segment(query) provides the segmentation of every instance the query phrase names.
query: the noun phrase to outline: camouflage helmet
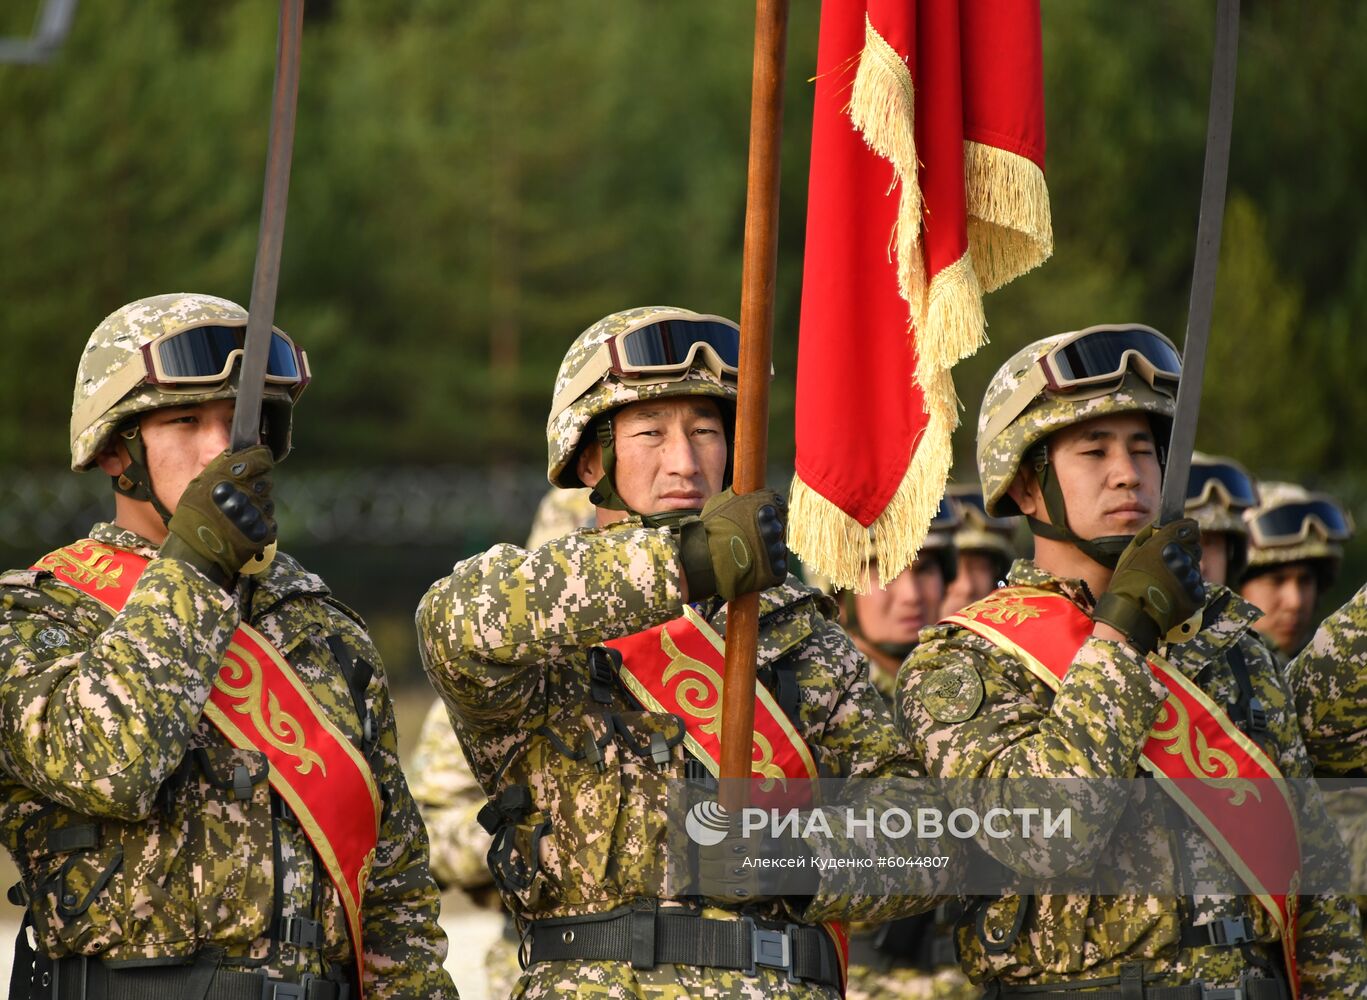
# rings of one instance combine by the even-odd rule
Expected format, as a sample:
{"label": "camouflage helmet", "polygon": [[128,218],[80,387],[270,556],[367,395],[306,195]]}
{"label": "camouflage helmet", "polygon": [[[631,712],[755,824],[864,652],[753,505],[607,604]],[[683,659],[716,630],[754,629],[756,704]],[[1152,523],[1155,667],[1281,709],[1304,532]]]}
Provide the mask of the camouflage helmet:
{"label": "camouflage helmet", "polygon": [[633,402],[675,396],[703,396],[717,399],[729,424],[733,422],[736,396],[736,383],[698,362],[681,375],[675,373],[625,377],[612,373],[608,344],[613,338],[655,323],[674,321],[720,323],[739,330],[733,321],[680,308],[664,306],[645,306],[618,312],[599,320],[579,335],[568,350],[557,374],[551,411],[547,422],[548,480],[552,485],[567,488],[597,485],[582,483],[574,466],[587,429],[599,418]]}
{"label": "camouflage helmet", "polygon": [[[163,407],[191,405],[237,396],[236,380],[231,377],[221,383],[180,386],[147,383],[143,348],[166,334],[205,326],[246,327],[247,311],[229,300],[203,294],[173,293],[139,299],[108,315],[93,332],[82,353],[75,382],[70,430],[71,466],[75,472],[90,468],[118,428],[134,416]],[[292,395],[279,385],[267,384],[263,400],[265,437],[277,460],[284,458],[290,447]]]}
{"label": "camouflage helmet", "polygon": [[1126,371],[1118,385],[1057,394],[1041,384],[1038,391],[1021,399],[1031,389],[1041,360],[1064,341],[1088,333],[1130,329],[1158,333],[1151,328],[1137,324],[1095,326],[1038,340],[1019,351],[997,370],[986,389],[979,417],[977,437],[977,461],[986,512],[994,517],[1022,514],[1007,492],[1028,452],[1054,432],[1097,417],[1138,411],[1159,419],[1153,431],[1161,449],[1167,443],[1175,404],[1173,396],[1154,387],[1135,370]]}
{"label": "camouflage helmet", "polygon": [[[1350,538],[1353,528],[1351,516],[1334,498],[1322,493],[1313,493],[1298,484],[1286,482],[1267,482],[1259,484],[1260,504],[1244,513],[1249,539],[1248,564],[1244,580],[1282,565],[1304,561],[1312,563],[1324,587],[1336,577],[1343,556],[1342,542]],[[1302,530],[1303,537],[1281,544],[1263,538],[1256,521],[1278,508],[1318,501],[1326,502],[1340,511],[1347,531],[1330,533],[1319,519],[1309,519]]]}
{"label": "camouflage helmet", "polygon": [[[1225,491],[1206,489],[1201,496],[1187,498],[1185,505],[1185,515],[1195,520],[1202,532],[1223,533],[1246,537],[1247,533],[1243,515],[1247,507],[1232,500]],[[1236,465],[1231,460],[1193,450],[1191,464],[1194,471],[1203,466]]]}
{"label": "camouflage helmet", "polygon": [[1015,540],[1018,518],[997,518],[986,514],[982,506],[984,502],[981,490],[976,484],[962,483],[949,486],[947,492],[959,513],[962,523],[954,535],[954,544],[959,552],[979,552],[991,556],[1003,570],[997,575],[1002,576],[1018,555]]}

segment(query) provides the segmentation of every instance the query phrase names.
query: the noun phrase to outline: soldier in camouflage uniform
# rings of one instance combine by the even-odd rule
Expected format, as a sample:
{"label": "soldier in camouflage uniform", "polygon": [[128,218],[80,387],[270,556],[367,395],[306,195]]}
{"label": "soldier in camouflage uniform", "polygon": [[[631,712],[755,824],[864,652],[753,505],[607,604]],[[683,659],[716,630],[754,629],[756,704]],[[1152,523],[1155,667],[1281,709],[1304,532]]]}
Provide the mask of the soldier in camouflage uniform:
{"label": "soldier in camouflage uniform", "polygon": [[947,585],[956,579],[958,560],[953,538],[959,523],[958,512],[943,500],[914,563],[885,585],[878,586],[872,540],[869,545],[869,564],[863,592],[846,591],[838,595],[842,605],[842,621],[857,649],[869,659],[871,680],[888,705],[892,705],[897,670],[916,644],[920,630],[937,620]]}
{"label": "soldier in camouflage uniform", "polygon": [[1184,512],[1196,522],[1201,532],[1201,570],[1203,578],[1210,582],[1232,587],[1236,586],[1248,562],[1248,534],[1243,514],[1258,502],[1257,483],[1244,469],[1232,460],[1195,451],[1192,460]]}
{"label": "soldier in camouflage uniform", "polygon": [[[1162,473],[1160,455],[1170,430],[1180,357],[1168,341],[1147,327],[1096,327],[1030,344],[1000,367],[986,391],[978,426],[978,463],[989,514],[1025,513],[1035,538],[1036,559],[1014,564],[1007,584],[1023,585],[1066,598],[1095,624],[1055,688],[1018,651],[986,638],[967,623],[989,620],[988,601],[927,632],[899,675],[898,721],[916,753],[936,777],[981,779],[952,785],[953,805],[976,805],[975,796],[1016,778],[1132,779],[1168,692],[1144,659],[1161,648],[1169,662],[1260,742],[1287,778],[1308,778],[1310,765],[1285,683],[1267,646],[1251,628],[1257,611],[1223,587],[1200,583],[1196,524],[1187,520],[1155,528]],[[1288,996],[1280,971],[1281,941],[1276,922],[1248,896],[1047,895],[986,898],[957,934],[963,968],[992,995],[1052,1000],[1093,995],[1198,1000],[1223,987],[1245,1000]],[[1136,871],[1173,872],[1177,856],[1227,865],[1193,823],[1178,822],[1173,830],[1139,821],[1125,783],[1088,785],[1098,804],[1086,814],[1096,834],[1041,858],[981,840],[983,848],[1011,870],[1038,875],[1085,871],[1102,847]],[[1367,963],[1354,904],[1341,896],[1303,897],[1296,954],[1303,999],[1367,995]],[[1165,642],[1168,632],[1204,607],[1198,633],[1185,643]],[[1301,807],[1327,824],[1312,787]]]}
{"label": "soldier in camouflage uniform", "polygon": [[1260,504],[1244,514],[1250,538],[1248,565],[1239,584],[1240,595],[1265,613],[1256,626],[1288,660],[1298,652],[1313,631],[1315,609],[1319,599],[1334,582],[1343,558],[1342,544],[1352,537],[1353,527],[1351,517],[1335,499],[1325,494],[1313,494],[1295,483],[1267,482],[1260,488]]}
{"label": "soldier in camouflage uniform", "polygon": [[[116,520],[94,526],[88,541],[0,578],[0,701],[4,802],[0,829],[22,877],[11,896],[24,905],[38,945],[34,955],[21,943],[11,997],[358,997],[357,963],[368,998],[453,998],[422,824],[400,771],[392,707],[380,661],[363,623],[295,560],[280,552],[259,576],[238,572],[274,538],[270,468],[288,452],[292,404],[307,379],[307,361],[278,330],[273,342],[262,429],[267,446],[226,453],[236,385],[231,375],[248,315],[236,304],[207,295],[171,294],[131,302],[102,321],[83,352],[76,381],[71,440],[73,470],[98,466],[115,480]],[[247,621],[278,650],[338,737],[330,744],[278,708],[243,699],[239,711],[264,713],[262,725],[306,774],[306,754],[331,747],[368,764],[383,804],[374,852],[360,869],[362,941],[352,941],[346,912],[297,812],[276,792],[268,754],[230,742],[205,711],[215,688],[258,670],[250,661],[234,669],[224,655]],[[117,615],[96,597],[139,563],[132,554],[150,560]],[[81,563],[77,551],[107,554]],[[317,798],[299,803],[311,817]]]}
{"label": "soldier in camouflage uniform", "polygon": [[[896,673],[903,660],[916,646],[921,629],[937,621],[946,586],[956,580],[958,561],[955,539],[960,523],[960,511],[945,500],[935,516],[915,562],[884,587],[877,585],[871,543],[870,564],[863,593],[845,592],[840,595],[844,625],[858,649],[870,660],[870,679],[891,710],[895,696]],[[956,902],[941,904],[933,911],[881,924],[862,924],[851,927],[848,1000],[971,1000],[981,993],[967,981],[955,959],[950,914],[960,908]]]}
{"label": "soldier in camouflage uniform", "polygon": [[[548,542],[533,552],[503,544],[459,563],[429,590],[417,612],[421,653],[498,821],[491,860],[507,902],[524,930],[529,965],[514,995],[813,997],[834,995],[841,977],[833,947],[817,922],[843,917],[892,918],[934,903],[919,896],[825,891],[813,883],[803,895],[763,896],[720,851],[700,861],[722,876],[714,895],[703,898],[663,878],[670,787],[708,777],[682,745],[683,725],[678,715],[642,711],[612,674],[590,670],[590,647],[676,619],[689,601],[719,630],[725,627],[724,597],[761,589],[757,675],[809,748],[821,776],[851,778],[913,773],[885,706],[867,679],[866,663],[834,621],[833,601],[785,576],[780,498],[768,490],[737,497],[727,489],[739,333],[732,322],[668,307],[645,307],[610,315],[576,338],[561,365],[548,425],[549,477],[554,486],[593,488],[598,528]],[[759,952],[760,937],[784,943],[802,982]],[[679,934],[695,942],[681,952]]]}
{"label": "soldier in camouflage uniform", "polygon": [[981,599],[998,587],[1018,554],[1016,539],[1019,517],[993,517],[985,513],[981,488],[976,484],[965,483],[949,486],[947,495],[958,511],[960,523],[953,540],[957,556],[957,575],[947,585],[940,615],[947,615]]}
{"label": "soldier in camouflage uniform", "polygon": [[[507,997],[520,973],[516,929],[496,889],[486,858],[492,840],[477,819],[487,799],[469,766],[441,699],[436,699],[426,717],[411,765],[412,789],[427,828],[431,846],[431,869],[440,886],[459,886],[480,906],[508,916],[504,933],[491,946],[484,960],[490,996]],[[539,502],[525,548],[533,551],[549,541],[590,525],[596,516],[586,488],[570,490],[552,487]]]}

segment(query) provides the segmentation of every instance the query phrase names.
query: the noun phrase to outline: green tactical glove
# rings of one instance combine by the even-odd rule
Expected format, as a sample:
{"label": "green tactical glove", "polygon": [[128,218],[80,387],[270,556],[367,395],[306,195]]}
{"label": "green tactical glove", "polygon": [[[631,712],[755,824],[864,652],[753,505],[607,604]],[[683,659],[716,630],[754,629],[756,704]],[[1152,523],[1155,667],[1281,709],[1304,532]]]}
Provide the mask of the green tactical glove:
{"label": "green tactical glove", "polygon": [[1185,621],[1204,605],[1206,595],[1199,568],[1201,556],[1200,529],[1193,519],[1181,519],[1160,527],[1148,525],[1134,537],[1120,556],[1109,587],[1099,600],[1093,618],[1120,631],[1141,654],[1151,653],[1170,630]]}
{"label": "green tactical glove", "polygon": [[782,583],[787,574],[787,550],[784,538],[786,523],[786,502],[775,492],[766,488],[738,496],[730,488],[712,497],[704,506],[700,517],[683,521],[680,537],[681,559],[691,600],[699,600],[716,594],[728,601],[742,594],[761,591]]}
{"label": "green tactical glove", "polygon": [[813,896],[818,889],[819,876],[810,851],[800,838],[791,835],[775,837],[762,830],[747,837],[733,831],[718,843],[697,846],[697,894],[727,907],[764,901],[779,895],[800,898]]}
{"label": "green tactical glove", "polygon": [[274,464],[269,448],[259,445],[233,453],[223,453],[207,465],[186,487],[168,524],[169,535],[161,547],[161,555],[187,562],[226,588],[231,587],[244,564],[264,551],[277,536],[270,474]]}

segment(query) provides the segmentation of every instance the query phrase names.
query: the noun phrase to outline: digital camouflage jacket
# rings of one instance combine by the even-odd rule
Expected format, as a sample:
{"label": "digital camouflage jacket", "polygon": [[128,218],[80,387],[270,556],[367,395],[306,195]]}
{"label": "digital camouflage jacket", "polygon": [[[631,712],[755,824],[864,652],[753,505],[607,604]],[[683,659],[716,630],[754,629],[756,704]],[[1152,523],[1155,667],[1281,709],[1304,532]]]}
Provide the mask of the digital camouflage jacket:
{"label": "digital camouflage jacket", "polygon": [[[244,582],[235,598],[180,561],[156,559],[156,549],[130,532],[97,524],[90,537],[152,558],[122,612],[113,618],[102,605],[44,572],[14,571],[0,576],[0,764],[4,785],[0,832],[21,873],[40,948],[51,956],[98,955],[111,964],[187,963],[202,949],[222,950],[224,968],[255,969],[286,980],[353,969],[352,946],[338,896],[303,831],[270,788],[265,754],[235,749],[201,713],[241,613],[280,650],[338,730],[362,751],[374,772],[384,805],[375,863],[363,901],[365,989],[368,998],[455,998],[455,989],[442,967],[447,942],[437,924],[438,896],[427,866],[427,838],[400,769],[392,707],[378,655],[360,619],[331,597],[322,580],[281,552],[258,583]],[[281,941],[285,918],[319,922],[322,940],[312,946]],[[362,660],[373,669],[362,692],[363,673]]]}
{"label": "digital camouflage jacket", "polygon": [[[423,597],[417,617],[423,663],[445,701],[476,776],[491,797],[517,785],[529,788],[531,807],[516,821],[515,850],[528,864],[528,879],[503,886],[506,901],[521,920],[601,913],[642,898],[676,899],[679,894],[661,886],[661,858],[666,846],[667,783],[685,780],[685,756],[678,717],[641,711],[618,687],[609,706],[591,697],[588,648],[674,619],[683,609],[677,540],[667,528],[646,528],[635,518],[607,528],[581,531],[529,551],[505,543],[461,562]],[[866,662],[839,627],[829,598],[792,581],[761,595],[757,677],[781,694],[786,671],[796,696],[790,713],[824,778],[914,774],[883,701],[868,682]],[[538,963],[523,978],[524,996],[548,996],[573,987],[615,996],[714,991],[737,996],[813,995],[816,987],[788,983],[784,975],[761,967],[757,976],[689,966],[634,970],[624,962]],[[926,896],[818,892],[799,913],[779,899],[751,908],[755,917],[812,924],[830,919],[886,919],[934,904]],[[672,749],[665,767],[654,765],[649,749],[652,733],[662,733]],[[720,632],[725,628],[724,606],[713,599],[701,611]],[[581,751],[591,742],[600,749],[598,764]]]}
{"label": "digital camouflage jacket", "polygon": [[[1164,687],[1129,646],[1093,638],[1085,642],[1056,696],[1015,655],[956,625],[929,628],[899,674],[898,722],[919,759],[940,779],[977,779],[947,786],[952,805],[971,807],[974,789],[1002,789],[1006,780],[1022,778],[1135,778],[1143,745],[1165,698]],[[1143,961],[1145,978],[1166,985],[1202,980],[1209,986],[1235,986],[1249,962],[1240,947],[1181,946],[1182,925],[1202,925],[1221,918],[1251,917],[1260,959],[1281,953],[1277,929],[1259,905],[1239,896],[1160,896],[1132,895],[1010,895],[983,900],[976,919],[960,926],[960,960],[975,982],[1079,984],[1117,976],[1122,963]],[[1265,642],[1249,628],[1258,611],[1223,587],[1212,586],[1201,631],[1189,642],[1167,647],[1165,657],[1220,705],[1234,704],[1240,692],[1227,653],[1237,645],[1268,718],[1264,747],[1288,778],[1307,778],[1311,773],[1289,692]],[[1044,876],[1090,870],[1099,847],[1155,871],[1172,871],[1181,855],[1214,868],[1226,864],[1203,835],[1186,822],[1140,823],[1125,782],[1094,783],[1096,800],[1087,811],[1092,834],[1058,845],[1048,855],[1013,853],[1011,841],[978,840],[981,846],[1011,870]],[[1341,896],[1301,897],[1297,956],[1304,999],[1367,995],[1367,958],[1354,904]],[[1057,579],[1027,561],[1016,562],[1007,582],[1060,592],[1089,613],[1094,602],[1082,581]],[[1322,805],[1312,791],[1306,811],[1322,818],[1319,829],[1329,831]],[[1149,782],[1143,795],[1166,795]]]}
{"label": "digital camouflage jacket", "polygon": [[1285,667],[1309,755],[1318,775],[1367,778],[1367,587],[1361,588],[1349,602],[1325,619],[1299,654]]}

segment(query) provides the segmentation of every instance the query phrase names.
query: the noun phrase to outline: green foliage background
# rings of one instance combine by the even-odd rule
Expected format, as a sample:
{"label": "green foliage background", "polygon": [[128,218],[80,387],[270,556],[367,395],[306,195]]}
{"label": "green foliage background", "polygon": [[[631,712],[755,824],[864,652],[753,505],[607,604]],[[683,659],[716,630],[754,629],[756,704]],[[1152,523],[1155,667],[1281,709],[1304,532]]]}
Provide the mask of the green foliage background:
{"label": "green foliage background", "polygon": [[[734,315],[738,306],[753,8],[734,0],[313,0],[308,7],[297,140],[278,320],[309,349],[317,378],[301,404],[292,467],[462,463],[477,468],[542,463],[549,383],[567,341],[602,313],[654,300]],[[103,315],[137,296],[188,288],[247,300],[258,219],[276,16],[271,0],[86,0],[60,57],[45,66],[0,66],[0,468],[6,477],[62,465],[76,352]],[[1367,195],[1358,173],[1367,156],[1366,6],[1354,0],[1318,0],[1313,4],[1245,3],[1229,205],[1199,445],[1241,459],[1265,478],[1292,477],[1337,490],[1361,511],[1367,498],[1359,441],[1367,419],[1367,359],[1353,333],[1367,297]],[[1054,259],[988,300],[992,342],[956,376],[969,425],[988,376],[1016,346],[1043,334],[1116,319],[1142,319],[1181,337],[1195,237],[1214,5],[1183,0],[1043,0]],[[776,463],[788,463],[818,4],[797,0],[790,30],[771,446]],[[0,31],[26,33],[37,2],[5,4]],[[971,430],[960,432],[961,478],[970,476]],[[1341,590],[1367,573],[1355,546]]]}

